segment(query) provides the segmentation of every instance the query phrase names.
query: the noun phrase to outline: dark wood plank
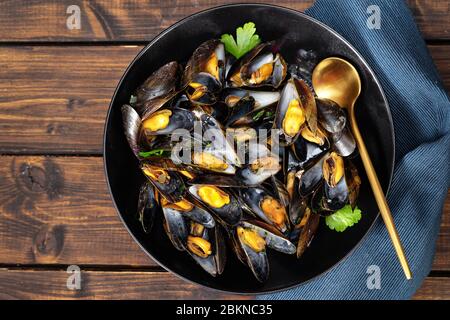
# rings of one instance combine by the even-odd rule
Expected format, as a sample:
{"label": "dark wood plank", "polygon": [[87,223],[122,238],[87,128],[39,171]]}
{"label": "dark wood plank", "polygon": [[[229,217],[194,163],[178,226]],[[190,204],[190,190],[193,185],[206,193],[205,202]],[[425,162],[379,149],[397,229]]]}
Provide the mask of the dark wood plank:
{"label": "dark wood plank", "polygon": [[110,47],[14,47],[0,48],[0,152],[6,153],[15,152],[49,153],[53,152],[73,154],[86,153],[101,153],[103,131],[107,108],[116,86],[125,69],[142,47],[132,46]]}
{"label": "dark wood plank", "polygon": [[179,300],[196,299],[251,299],[251,296],[229,295],[195,285],[180,279],[166,272],[125,272],[81,271],[81,290],[69,290],[66,285],[69,274],[65,270],[57,271],[23,270],[14,270],[0,269],[0,299],[127,299],[175,299]]}
{"label": "dark wood plank", "polygon": [[[242,296],[225,294],[189,283],[166,272],[145,272],[81,271],[81,290],[68,290],[66,286],[68,275],[65,270],[55,271],[29,270],[16,270],[0,269],[0,299],[176,299],[180,300],[193,299],[253,299],[253,296]],[[446,277],[432,278],[428,277],[413,298],[417,300],[437,300],[450,299],[450,278]]]}
{"label": "dark wood plank", "polygon": [[[138,46],[59,47],[49,46],[39,47],[0,47],[0,153],[21,153],[46,154],[50,153],[77,154],[102,154],[102,137],[107,108],[115,88],[123,72],[142,47]],[[445,82],[446,87],[450,89],[450,46],[429,46],[430,50]]]}
{"label": "dark wood plank", "polygon": [[[101,158],[71,157],[40,157],[2,156],[0,162],[0,264],[19,264],[23,265],[40,264],[116,265],[149,266],[156,265],[140,249],[128,234],[117,216],[108,193],[104,176]],[[433,270],[450,270],[450,195],[446,202]]]}
{"label": "dark wood plank", "polygon": [[0,264],[56,264],[131,265],[150,266],[156,264],[143,253],[127,232],[117,215],[107,190],[103,169],[102,158],[30,157],[0,157]]}
{"label": "dark wood plank", "polygon": [[421,287],[416,293],[413,298],[415,300],[450,300],[450,277],[427,277]]}
{"label": "dark wood plank", "polygon": [[450,271],[450,190],[449,190],[446,201],[444,205],[439,234],[436,245],[436,249],[434,261],[432,268],[432,270],[446,271]]}
{"label": "dark wood plank", "polygon": [[[234,2],[221,0],[182,0],[127,2],[122,2],[102,0],[97,1],[65,0],[29,0],[24,2],[12,1],[1,1],[0,6],[0,41],[148,41],[160,32],[177,21],[193,13],[216,6]],[[445,1],[433,0],[408,0],[417,22],[425,38],[430,39],[450,39],[449,3]],[[66,11],[69,5],[79,5],[81,13],[81,30],[69,30],[66,26],[66,20],[69,15]],[[284,0],[280,1],[270,0],[265,2],[279,5],[302,11],[308,8],[313,4],[315,0]],[[239,2],[254,2],[251,0],[243,0]]]}

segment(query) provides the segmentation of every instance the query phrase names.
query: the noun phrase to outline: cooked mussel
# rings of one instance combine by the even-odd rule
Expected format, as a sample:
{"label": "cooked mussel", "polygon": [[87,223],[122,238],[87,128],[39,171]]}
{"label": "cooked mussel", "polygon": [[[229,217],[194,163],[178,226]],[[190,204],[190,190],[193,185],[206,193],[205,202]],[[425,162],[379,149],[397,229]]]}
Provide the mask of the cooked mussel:
{"label": "cooked mussel", "polygon": [[172,203],[168,202],[164,197],[161,201],[161,206],[164,208],[170,208],[179,212],[184,216],[195,222],[208,228],[211,228],[215,226],[215,221],[209,212],[199,206],[192,203],[184,198],[178,202]]}
{"label": "cooked mussel", "polygon": [[189,227],[186,220],[180,212],[174,209],[167,207],[162,207],[163,215],[163,225],[167,235],[170,240],[175,248],[180,251],[184,251],[186,243],[189,233]]}
{"label": "cooked mussel", "polygon": [[158,191],[167,201],[174,203],[182,200],[186,188],[182,179],[176,171],[172,171],[163,169],[146,162],[141,163],[141,168],[148,180]]}
{"label": "cooked mussel", "polygon": [[218,225],[212,228],[206,228],[202,225],[191,221],[190,229],[190,233],[187,238],[186,249],[193,259],[206,271],[213,276],[221,275],[225,267],[226,259],[226,248],[224,238],[224,234],[221,227]]}
{"label": "cooked mussel", "polygon": [[225,65],[225,54],[224,45],[218,40],[210,40],[203,43],[195,50],[187,64],[183,76],[182,85],[186,90],[187,96],[193,104],[208,105],[215,103],[217,99],[216,99],[215,95],[222,87],[224,79]]}
{"label": "cooked mussel", "polygon": [[325,158],[328,156],[326,155],[321,158],[311,167],[305,170],[299,170],[295,175],[299,180],[299,184],[298,191],[301,197],[306,197],[312,194],[320,185],[323,180],[323,165]]}
{"label": "cooked mussel", "polygon": [[260,187],[256,187],[254,188],[244,188],[240,190],[241,197],[246,207],[252,214],[277,228],[280,232],[285,233],[289,230],[289,221],[286,207],[279,198],[264,188]]}
{"label": "cooked mussel", "polygon": [[212,185],[193,185],[188,188],[190,194],[215,215],[219,220],[228,225],[236,225],[240,221],[242,214],[242,210],[239,202],[230,189],[222,189]]}
{"label": "cooked mussel", "polygon": [[153,186],[150,183],[146,182],[141,187],[139,192],[138,203],[137,207],[138,219],[140,222],[145,233],[149,233],[152,228],[158,209],[158,205],[156,197]]}
{"label": "cooked mussel", "polygon": [[148,136],[157,135],[167,135],[173,132],[178,129],[185,129],[189,131],[193,129],[194,125],[195,117],[191,111],[183,109],[177,108],[169,109],[164,108],[157,111],[151,114],[147,117],[142,120],[141,130]]}
{"label": "cooked mussel", "polygon": [[142,142],[142,138],[140,134],[141,118],[135,109],[128,105],[123,105],[121,109],[122,113],[122,119],[124,130],[125,136],[130,147],[134,154],[139,158],[139,153],[141,149]]}
{"label": "cooked mussel", "polygon": [[319,122],[325,130],[331,133],[336,133],[341,132],[344,128],[346,124],[347,119],[346,118],[346,114],[343,108],[342,108],[335,102],[329,99],[316,99],[316,103],[318,115],[318,120]]}
{"label": "cooked mussel", "polygon": [[310,208],[307,207],[304,213],[300,222],[296,224],[294,228],[291,236],[297,243],[297,247],[296,252],[297,258],[300,258],[309,246],[318,228],[320,220],[320,216],[311,212]]}
{"label": "cooked mussel", "polygon": [[351,132],[348,128],[349,127],[345,127],[343,130],[337,133],[331,134],[331,138],[333,143],[333,150],[343,157],[347,157],[351,155],[355,152],[356,148],[356,143],[354,138]]}
{"label": "cooked mussel", "polygon": [[236,237],[234,244],[240,246],[235,250],[240,258],[246,262],[258,281],[264,282],[268,279],[269,273],[269,265],[266,252],[266,247],[269,247],[277,251],[288,254],[294,254],[296,250],[295,246],[276,229],[269,225],[256,220],[242,220],[236,227],[232,236]]}
{"label": "cooked mussel", "polygon": [[274,128],[279,130],[280,140],[280,145],[291,145],[299,136],[302,129],[307,125],[314,135],[317,130],[317,111],[314,97],[311,90],[305,81],[292,77],[286,84],[281,93],[281,96],[278,105],[274,123]]}
{"label": "cooked mussel", "polygon": [[154,72],[136,91],[136,108],[139,114],[143,117],[156,111],[177,94],[179,90],[177,87],[179,81],[180,67],[178,63],[174,61],[171,61]]}
{"label": "cooked mussel", "polygon": [[286,63],[281,55],[275,52],[276,51],[274,42],[270,42],[260,44],[233,65],[227,75],[227,77],[232,87],[241,87],[245,86],[250,87],[256,87],[265,85],[275,87],[275,88],[279,87],[285,78],[287,73],[287,68]]}
{"label": "cooked mussel", "polygon": [[345,171],[344,162],[343,158],[333,151],[323,162],[323,174],[325,182],[324,185],[324,196],[322,204],[324,208],[330,211],[335,211],[340,209],[348,203],[349,193],[349,189],[345,177]]}
{"label": "cooked mussel", "polygon": [[298,167],[303,169],[308,167],[327,152],[329,150],[330,146],[328,139],[326,135],[319,127],[314,135],[308,127],[304,127],[301,131],[300,136],[294,143],[291,147],[293,153],[298,161],[296,164]]}

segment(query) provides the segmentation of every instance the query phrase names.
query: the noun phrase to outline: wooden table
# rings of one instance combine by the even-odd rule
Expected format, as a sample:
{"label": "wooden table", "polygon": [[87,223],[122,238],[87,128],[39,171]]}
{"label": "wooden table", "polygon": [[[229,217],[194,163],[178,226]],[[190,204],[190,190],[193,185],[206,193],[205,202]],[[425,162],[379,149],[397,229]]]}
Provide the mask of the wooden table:
{"label": "wooden table", "polygon": [[[86,298],[90,299],[127,298],[139,299],[144,298],[236,298],[189,284],[164,271],[146,256],[131,238],[118,218],[107,190],[102,164],[102,136],[106,112],[116,84],[130,62],[146,43],[162,30],[189,14],[224,3],[224,1],[181,0],[149,1],[119,1],[48,0],[44,1],[1,1],[0,7],[0,298]],[[450,88],[450,36],[449,1],[419,0],[409,2],[447,88]],[[423,299],[450,298],[450,200],[445,207],[433,270],[415,297]],[[67,265],[79,265],[82,271],[82,290],[71,290],[66,289]],[[71,5],[78,5],[81,13],[81,29],[69,30],[66,25],[67,9]],[[297,1],[267,1],[299,10],[307,9],[314,0]]]}

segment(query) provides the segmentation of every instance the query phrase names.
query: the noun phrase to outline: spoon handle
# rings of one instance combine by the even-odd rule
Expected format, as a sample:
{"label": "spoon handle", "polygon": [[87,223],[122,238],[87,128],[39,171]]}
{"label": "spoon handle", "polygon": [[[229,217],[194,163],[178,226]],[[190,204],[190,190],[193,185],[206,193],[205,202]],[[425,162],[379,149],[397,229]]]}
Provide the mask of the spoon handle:
{"label": "spoon handle", "polygon": [[385,197],[371,160],[361,135],[357,124],[353,109],[351,107],[350,118],[350,123],[364,167],[380,212],[385,224],[392,242],[396,251],[397,255],[407,279],[410,280],[412,276],[398,233],[395,226],[393,218]]}

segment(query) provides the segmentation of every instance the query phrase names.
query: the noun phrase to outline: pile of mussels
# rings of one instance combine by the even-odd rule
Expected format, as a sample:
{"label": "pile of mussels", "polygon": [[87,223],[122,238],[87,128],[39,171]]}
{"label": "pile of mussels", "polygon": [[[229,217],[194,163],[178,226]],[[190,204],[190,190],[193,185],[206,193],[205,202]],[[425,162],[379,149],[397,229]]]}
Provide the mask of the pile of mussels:
{"label": "pile of mussels", "polygon": [[[155,216],[162,212],[165,232],[176,249],[187,252],[203,269],[213,276],[222,274],[226,259],[226,245],[230,246],[240,261],[249,267],[258,281],[265,282],[269,275],[269,264],[266,252],[267,248],[300,257],[310,244],[319,224],[320,217],[328,215],[348,204],[354,207],[358,196],[360,181],[357,170],[350,160],[355,153],[355,142],[348,127],[346,112],[333,101],[317,98],[310,84],[310,72],[314,66],[308,58],[308,52],[300,50],[299,58],[291,66],[286,63],[274,42],[262,43],[238,60],[228,55],[219,39],[203,42],[195,51],[183,69],[178,62],[169,62],[153,73],[136,91],[129,105],[123,105],[122,110],[125,135],[148,181],[139,190],[138,215],[146,232],[150,232]],[[179,128],[191,133],[192,142],[199,138],[194,132],[195,123],[200,123],[203,130],[214,129],[215,135],[193,151],[189,161],[175,161],[171,151],[176,146],[170,135]],[[251,154],[255,147],[248,147],[247,142],[258,137],[260,129],[268,129],[270,133],[266,143],[257,144],[257,156]],[[236,153],[233,142],[244,147],[244,158]],[[234,142],[225,137],[229,131],[233,132]],[[164,151],[153,155],[152,150]],[[281,146],[275,149],[274,140]]]}

